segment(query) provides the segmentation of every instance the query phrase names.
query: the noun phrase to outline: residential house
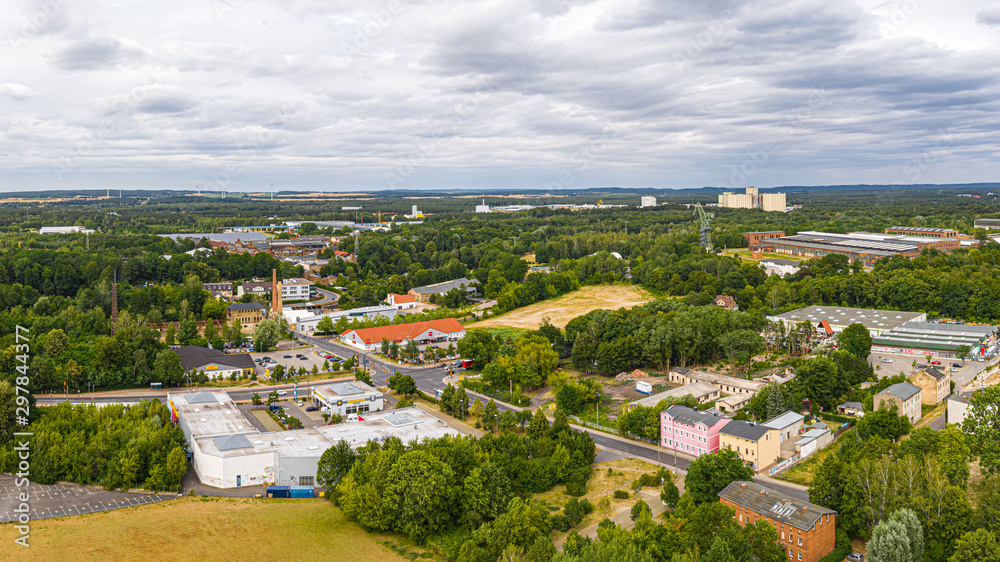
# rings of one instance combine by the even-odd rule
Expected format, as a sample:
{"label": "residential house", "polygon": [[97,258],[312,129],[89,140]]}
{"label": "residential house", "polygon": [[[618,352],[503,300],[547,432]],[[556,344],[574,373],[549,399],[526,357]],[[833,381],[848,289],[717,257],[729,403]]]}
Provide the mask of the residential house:
{"label": "residential house", "polygon": [[834,550],[836,541],[835,537],[836,511],[802,500],[789,497],[782,493],[749,481],[734,481],[719,493],[721,503],[733,509],[736,522],[742,527],[763,520],[772,525],[777,533],[781,547],[787,552],[789,561],[817,562]]}
{"label": "residential house", "polygon": [[726,295],[717,295],[714,301],[716,305],[729,310],[738,310],[738,306],[734,298],[730,296]]}
{"label": "residential house", "polygon": [[864,416],[863,408],[863,404],[860,402],[845,402],[837,406],[838,415],[860,417]]}
{"label": "residential house", "polygon": [[946,399],[951,392],[951,376],[949,372],[943,371],[931,365],[927,365],[918,370],[909,377],[909,381],[915,385],[921,388],[921,399],[923,404],[936,406]]}
{"label": "residential house", "polygon": [[873,397],[874,410],[878,410],[883,408],[890,409],[892,405],[897,405],[898,414],[907,416],[910,420],[911,424],[915,424],[922,416],[921,407],[922,401],[921,397],[922,389],[910,383],[898,383],[887,388]]}
{"label": "residential house", "polygon": [[734,419],[719,430],[720,447],[728,447],[736,451],[743,460],[755,471],[759,471],[775,463],[780,455],[780,443],[778,430],[759,424]]}
{"label": "residential house", "polygon": [[222,282],[218,283],[203,283],[203,289],[210,292],[213,297],[223,297],[229,299],[233,298],[233,284],[230,282]]}
{"label": "residential house", "polygon": [[779,431],[779,443],[783,443],[789,441],[798,436],[802,429],[804,420],[804,416],[798,413],[791,411],[786,412],[770,420],[763,423],[762,425]]}
{"label": "residential house", "polygon": [[974,391],[968,391],[948,396],[947,401],[947,407],[945,415],[945,419],[946,423],[961,426],[964,421],[968,407],[970,399]]}
{"label": "residential house", "polygon": [[661,413],[661,446],[682,452],[695,457],[716,452],[720,446],[719,432],[723,427],[732,422],[729,418],[722,417],[678,405],[673,405]]}
{"label": "residential house", "polygon": [[639,399],[630,403],[631,406],[639,405],[650,407],[654,406],[664,399],[673,397],[680,398],[690,395],[701,404],[717,400],[721,395],[720,391],[714,386],[704,383],[694,383],[682,386]]}

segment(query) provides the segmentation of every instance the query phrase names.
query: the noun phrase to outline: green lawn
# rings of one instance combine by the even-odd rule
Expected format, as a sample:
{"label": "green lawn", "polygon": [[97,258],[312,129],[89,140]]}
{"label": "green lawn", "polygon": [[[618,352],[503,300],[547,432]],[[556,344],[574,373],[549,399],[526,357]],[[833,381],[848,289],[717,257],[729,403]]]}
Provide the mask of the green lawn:
{"label": "green lawn", "polygon": [[388,533],[366,533],[356,524],[347,520],[340,510],[324,499],[305,500],[187,497],[176,500],[105,512],[31,522],[30,548],[24,549],[12,543],[18,534],[10,524],[0,526],[0,553],[6,553],[3,559],[27,561],[60,559],[71,554],[73,559],[92,560],[282,560],[374,560],[397,561],[408,560],[396,552],[424,553],[402,536]]}

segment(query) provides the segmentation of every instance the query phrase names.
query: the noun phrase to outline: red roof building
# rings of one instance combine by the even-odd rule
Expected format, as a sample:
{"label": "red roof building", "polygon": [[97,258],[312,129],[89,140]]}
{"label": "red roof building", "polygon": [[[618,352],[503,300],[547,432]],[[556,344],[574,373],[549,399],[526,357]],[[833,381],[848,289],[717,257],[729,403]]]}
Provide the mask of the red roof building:
{"label": "red roof building", "polygon": [[341,340],[346,344],[367,351],[372,351],[378,349],[384,339],[390,342],[394,341],[400,344],[405,344],[412,340],[420,344],[432,343],[444,341],[457,341],[465,336],[466,330],[458,321],[453,318],[442,319],[379,327],[348,330],[341,334]]}
{"label": "red roof building", "polygon": [[416,308],[416,298],[412,295],[407,294],[403,295],[393,293],[389,293],[384,301],[391,306],[395,306],[397,310],[408,309]]}

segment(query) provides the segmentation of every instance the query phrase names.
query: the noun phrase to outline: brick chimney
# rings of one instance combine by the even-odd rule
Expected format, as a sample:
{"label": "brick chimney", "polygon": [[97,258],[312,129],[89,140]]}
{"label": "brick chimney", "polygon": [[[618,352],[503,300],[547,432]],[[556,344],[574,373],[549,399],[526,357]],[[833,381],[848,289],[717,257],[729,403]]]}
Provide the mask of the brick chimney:
{"label": "brick chimney", "polygon": [[276,269],[272,269],[272,311],[275,318],[281,313],[282,305],[281,289],[282,289],[281,283],[278,282]]}

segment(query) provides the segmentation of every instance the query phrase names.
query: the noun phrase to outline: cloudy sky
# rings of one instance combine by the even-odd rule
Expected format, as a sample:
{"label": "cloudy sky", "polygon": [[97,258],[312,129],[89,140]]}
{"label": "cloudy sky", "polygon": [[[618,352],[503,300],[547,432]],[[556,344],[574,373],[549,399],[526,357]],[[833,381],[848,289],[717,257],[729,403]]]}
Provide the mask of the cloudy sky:
{"label": "cloudy sky", "polygon": [[0,0],[0,190],[130,188],[261,190],[353,190],[448,188],[524,188],[756,186],[998,181],[997,148],[1000,135],[1000,0],[784,0],[500,0],[300,0],[178,0],[150,3],[69,0]]}

